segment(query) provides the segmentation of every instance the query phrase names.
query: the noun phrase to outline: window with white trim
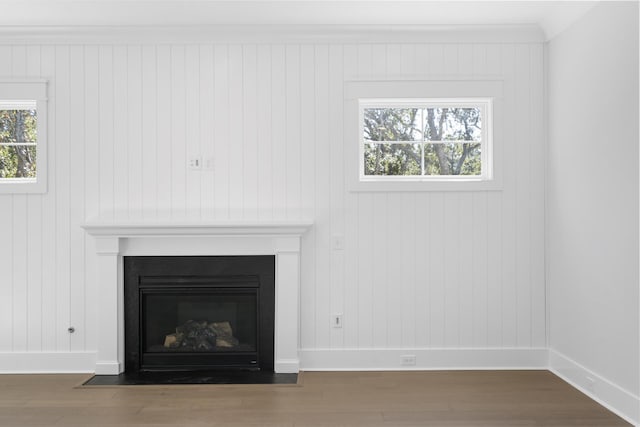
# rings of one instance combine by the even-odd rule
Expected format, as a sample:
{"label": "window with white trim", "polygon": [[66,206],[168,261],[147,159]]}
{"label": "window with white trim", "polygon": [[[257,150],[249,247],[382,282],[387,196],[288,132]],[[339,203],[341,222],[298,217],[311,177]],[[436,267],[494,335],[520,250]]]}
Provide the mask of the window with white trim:
{"label": "window with white trim", "polygon": [[433,99],[359,99],[360,142],[359,147],[360,181],[486,181],[492,179],[492,100],[488,98],[469,98]]}
{"label": "window with white trim", "polygon": [[0,193],[42,193],[46,191],[46,81],[0,81]]}

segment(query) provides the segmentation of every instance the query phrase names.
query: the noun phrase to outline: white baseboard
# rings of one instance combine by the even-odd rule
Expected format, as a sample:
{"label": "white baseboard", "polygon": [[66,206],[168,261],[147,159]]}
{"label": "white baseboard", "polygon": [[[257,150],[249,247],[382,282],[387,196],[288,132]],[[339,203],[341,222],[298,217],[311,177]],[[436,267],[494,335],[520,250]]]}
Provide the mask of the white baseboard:
{"label": "white baseboard", "polygon": [[23,374],[46,373],[93,373],[96,367],[96,352],[23,352],[21,353],[0,353],[0,373],[5,374]]}
{"label": "white baseboard", "polygon": [[95,375],[117,375],[122,372],[123,372],[123,368],[121,364],[117,362],[103,361],[98,361],[95,365]]}
{"label": "white baseboard", "polygon": [[[300,369],[309,371],[346,370],[458,370],[509,369],[547,369],[548,363],[548,353],[546,348],[540,348],[518,349],[514,348],[504,349],[443,349],[406,348],[402,349],[316,349],[300,351],[301,358]],[[406,366],[401,363],[403,356],[415,356],[415,365]]]}
{"label": "white baseboard", "polygon": [[640,425],[640,397],[630,392],[602,377],[594,373],[588,369],[553,349],[549,349],[549,370],[580,391],[629,422],[635,425]]}
{"label": "white baseboard", "polygon": [[298,359],[282,359],[280,360],[276,360],[274,364],[274,371],[277,373],[298,373],[300,369],[300,364]]}

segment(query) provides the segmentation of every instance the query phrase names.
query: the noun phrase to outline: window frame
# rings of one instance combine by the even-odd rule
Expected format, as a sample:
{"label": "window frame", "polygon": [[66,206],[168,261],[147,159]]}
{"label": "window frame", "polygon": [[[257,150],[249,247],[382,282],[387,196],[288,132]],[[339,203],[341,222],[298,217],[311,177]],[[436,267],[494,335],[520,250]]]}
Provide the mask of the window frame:
{"label": "window frame", "polygon": [[[501,191],[503,187],[503,166],[505,101],[505,92],[510,85],[509,80],[503,76],[489,75],[461,75],[457,76],[443,75],[426,76],[395,76],[380,78],[374,76],[346,80],[344,86],[344,116],[345,120],[343,128],[344,150],[343,158],[346,188],[351,192],[400,192]],[[445,99],[492,99],[491,124],[491,156],[487,159],[493,173],[485,179],[452,178],[442,179],[392,179],[362,180],[360,175],[364,165],[360,151],[363,136],[361,128],[360,99],[366,100]]]}
{"label": "window frame", "polygon": [[0,194],[47,193],[47,175],[48,165],[47,150],[48,146],[47,129],[47,81],[40,79],[0,79],[0,101],[15,102],[35,101],[35,108],[37,112],[37,140],[35,144],[36,150],[36,178],[0,178]]}
{"label": "window frame", "polygon": [[[493,121],[492,112],[493,98],[487,98],[359,98],[358,103],[358,118],[360,139],[358,148],[359,168],[359,181],[365,182],[466,182],[489,181],[493,179],[492,125]],[[481,138],[479,142],[481,146],[481,175],[366,175],[364,168],[365,144],[370,143],[365,141],[363,129],[364,123],[364,111],[369,108],[393,109],[398,108],[477,108],[481,110],[482,120]],[[443,141],[435,141],[423,140],[421,141],[407,141],[406,143],[423,144],[445,143]],[[451,143],[463,143],[466,141],[460,140]],[[384,141],[388,143],[398,143],[394,141]]]}

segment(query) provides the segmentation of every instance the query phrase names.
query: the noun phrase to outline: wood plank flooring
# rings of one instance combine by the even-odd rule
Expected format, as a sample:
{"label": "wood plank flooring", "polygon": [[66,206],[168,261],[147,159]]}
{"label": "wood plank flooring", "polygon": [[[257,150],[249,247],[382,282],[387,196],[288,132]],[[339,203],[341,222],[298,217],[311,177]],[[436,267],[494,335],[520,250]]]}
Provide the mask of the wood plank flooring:
{"label": "wood plank flooring", "polygon": [[547,371],[446,371],[412,372],[301,372],[298,385],[200,385],[79,387],[88,375],[0,375],[0,426],[89,426],[93,427],[152,426],[368,426],[596,426],[601,427],[630,425]]}

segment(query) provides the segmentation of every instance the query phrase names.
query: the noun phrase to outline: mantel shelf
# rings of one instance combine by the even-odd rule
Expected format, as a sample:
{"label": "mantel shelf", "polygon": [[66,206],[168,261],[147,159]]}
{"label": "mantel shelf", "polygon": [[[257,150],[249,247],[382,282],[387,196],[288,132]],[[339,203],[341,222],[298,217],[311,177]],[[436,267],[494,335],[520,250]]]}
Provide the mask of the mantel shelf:
{"label": "mantel shelf", "polygon": [[209,221],[185,222],[169,221],[164,222],[156,221],[135,222],[119,221],[107,221],[98,220],[88,221],[82,226],[88,234],[95,236],[128,237],[145,236],[243,236],[272,235],[279,236],[302,235],[313,225],[313,221],[309,220],[283,221],[259,222],[237,221]]}

